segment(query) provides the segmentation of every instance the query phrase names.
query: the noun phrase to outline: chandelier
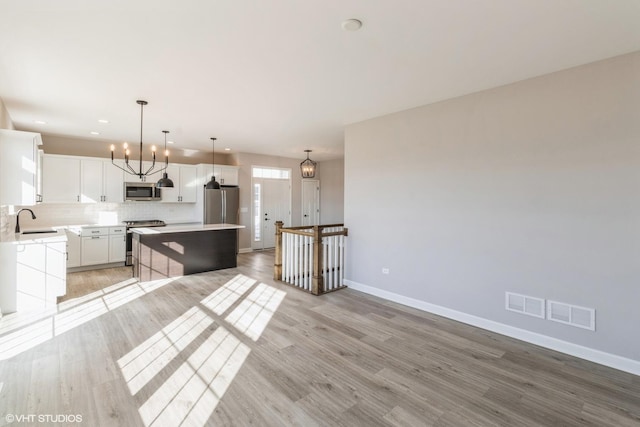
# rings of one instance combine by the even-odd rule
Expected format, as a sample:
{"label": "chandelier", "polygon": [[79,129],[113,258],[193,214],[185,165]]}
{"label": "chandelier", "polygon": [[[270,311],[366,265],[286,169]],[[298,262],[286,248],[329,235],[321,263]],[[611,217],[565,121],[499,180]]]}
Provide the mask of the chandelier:
{"label": "chandelier", "polygon": [[[137,171],[130,163],[130,152],[128,144],[125,142],[123,145],[125,168],[115,163],[114,158],[115,145],[111,144],[111,156],[112,164],[128,174],[137,176],[144,181],[144,177],[165,171],[168,167],[169,159],[169,153],[166,149],[166,135],[170,131],[163,131],[165,134],[165,163],[164,167],[157,169],[155,168],[156,160],[156,147],[154,144],[151,148],[152,154],[152,165],[146,170],[143,169],[143,143],[142,139],[143,129],[143,107],[149,103],[143,100],[137,100],[136,102],[140,105],[141,111],[140,139],[138,167]],[[173,187],[173,182],[167,177],[167,173],[164,173],[162,178],[158,181],[158,187]]]}
{"label": "chandelier", "polygon": [[303,178],[314,178],[315,176],[317,163],[309,158],[309,154],[313,150],[303,150],[307,153],[307,157],[300,165],[301,173]]}

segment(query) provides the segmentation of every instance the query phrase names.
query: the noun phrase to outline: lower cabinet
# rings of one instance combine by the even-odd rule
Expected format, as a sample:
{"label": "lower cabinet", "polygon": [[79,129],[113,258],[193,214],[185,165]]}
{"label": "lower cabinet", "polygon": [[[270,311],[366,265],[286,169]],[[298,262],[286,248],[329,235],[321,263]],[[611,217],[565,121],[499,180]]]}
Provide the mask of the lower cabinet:
{"label": "lower cabinet", "polygon": [[126,228],[123,226],[115,227],[84,227],[81,229],[80,260],[79,266],[86,266],[124,262],[126,257]]}
{"label": "lower cabinet", "polygon": [[79,233],[79,231],[66,230],[67,240],[66,246],[66,250],[67,268],[72,268],[81,266],[81,246],[82,238]]}
{"label": "lower cabinet", "polygon": [[3,313],[56,307],[57,297],[66,294],[66,245],[63,239],[53,239],[53,241],[10,244],[0,244],[0,285],[0,309]]}
{"label": "lower cabinet", "polygon": [[109,263],[109,235],[104,236],[91,236],[82,238],[81,259],[81,263],[83,266]]}
{"label": "lower cabinet", "polygon": [[126,227],[109,227],[109,263],[120,262],[124,262],[126,258]]}

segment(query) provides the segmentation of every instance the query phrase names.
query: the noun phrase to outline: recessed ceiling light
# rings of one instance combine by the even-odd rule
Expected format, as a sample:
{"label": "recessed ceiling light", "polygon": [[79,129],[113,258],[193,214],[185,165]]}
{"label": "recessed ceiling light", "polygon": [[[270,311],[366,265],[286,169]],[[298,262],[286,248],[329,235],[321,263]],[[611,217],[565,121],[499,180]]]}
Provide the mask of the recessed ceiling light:
{"label": "recessed ceiling light", "polygon": [[96,131],[91,131],[90,134],[93,135],[100,135],[100,133]]}
{"label": "recessed ceiling light", "polygon": [[231,151],[231,148],[226,148],[223,150],[227,151]]}
{"label": "recessed ceiling light", "polygon": [[43,124],[41,125],[47,124],[47,122],[40,120],[34,120],[34,123],[39,124]]}
{"label": "recessed ceiling light", "polygon": [[175,142],[173,141],[167,141],[167,144],[175,144]]}
{"label": "recessed ceiling light", "polygon": [[98,119],[98,122],[104,124],[108,124],[109,122],[109,120],[103,119]]}
{"label": "recessed ceiling light", "polygon": [[355,31],[359,30],[362,26],[362,22],[360,20],[351,18],[353,19],[348,19],[342,22],[342,28],[347,31]]}

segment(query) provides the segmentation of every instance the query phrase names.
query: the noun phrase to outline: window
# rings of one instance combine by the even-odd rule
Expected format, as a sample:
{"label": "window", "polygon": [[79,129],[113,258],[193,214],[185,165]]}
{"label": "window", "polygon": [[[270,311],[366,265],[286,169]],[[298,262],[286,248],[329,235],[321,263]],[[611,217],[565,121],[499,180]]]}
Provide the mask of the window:
{"label": "window", "polygon": [[252,178],[260,178],[281,179],[285,180],[290,179],[290,170],[288,169],[271,168],[265,167],[253,167],[252,172]]}

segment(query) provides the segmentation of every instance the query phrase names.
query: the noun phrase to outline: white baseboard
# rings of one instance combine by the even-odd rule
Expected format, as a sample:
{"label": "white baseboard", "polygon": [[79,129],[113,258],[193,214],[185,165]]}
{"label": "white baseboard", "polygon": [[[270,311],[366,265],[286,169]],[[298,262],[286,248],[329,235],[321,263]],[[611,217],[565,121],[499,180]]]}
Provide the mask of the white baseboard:
{"label": "white baseboard", "polygon": [[636,375],[640,375],[640,361],[627,358],[565,341],[483,318],[430,303],[345,279],[344,283],[352,289],[411,307],[494,332],[583,359],[610,367]]}
{"label": "white baseboard", "polygon": [[253,252],[253,249],[251,248],[240,248],[238,251],[238,253],[249,253]]}

